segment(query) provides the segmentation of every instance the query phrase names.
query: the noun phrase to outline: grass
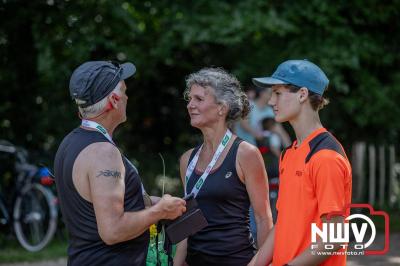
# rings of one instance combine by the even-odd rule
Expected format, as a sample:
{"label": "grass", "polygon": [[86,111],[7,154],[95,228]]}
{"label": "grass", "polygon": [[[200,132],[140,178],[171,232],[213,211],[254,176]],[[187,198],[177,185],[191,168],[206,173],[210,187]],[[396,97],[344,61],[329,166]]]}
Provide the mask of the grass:
{"label": "grass", "polygon": [[[56,238],[47,246],[41,251],[32,253],[23,249],[15,239],[8,240],[2,239],[2,243],[0,245],[0,263],[27,262],[46,261],[51,260],[55,260],[62,257],[67,257],[67,240],[61,240]],[[151,266],[156,265],[156,250],[154,240],[153,238],[149,247],[146,263],[147,266]],[[163,252],[159,252],[161,263],[161,265],[167,265],[167,256]],[[160,245],[159,249],[162,250],[162,245]],[[173,247],[173,254],[175,251],[175,247]]]}
{"label": "grass", "polygon": [[56,239],[52,239],[54,240],[42,250],[38,252],[30,252],[22,248],[16,240],[8,240],[4,243],[1,244],[0,249],[0,263],[4,263],[19,262],[23,261],[26,262],[30,262],[48,260],[53,260],[58,258],[67,256],[67,242]]}

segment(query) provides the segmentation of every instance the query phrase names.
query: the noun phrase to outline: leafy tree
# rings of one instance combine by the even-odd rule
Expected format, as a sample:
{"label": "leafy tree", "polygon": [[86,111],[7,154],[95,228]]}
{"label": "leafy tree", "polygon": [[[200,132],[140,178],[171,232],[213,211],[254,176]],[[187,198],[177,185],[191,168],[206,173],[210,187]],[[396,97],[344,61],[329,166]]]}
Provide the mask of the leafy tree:
{"label": "leafy tree", "polygon": [[108,60],[133,61],[139,70],[133,79],[128,80],[128,122],[117,132],[116,139],[120,141],[126,151],[145,165],[144,154],[152,154],[153,162],[157,152],[165,153],[170,161],[176,163],[178,155],[198,141],[196,130],[190,128],[183,95],[185,76],[205,66],[221,66],[237,75],[245,87],[251,83],[251,77],[270,75],[279,63],[290,58],[307,58],[319,64],[326,72],[331,82],[327,96],[332,100],[327,109],[321,111],[322,121],[348,146],[355,140],[398,143],[400,124],[400,111],[395,100],[400,99],[400,68],[399,35],[395,32],[399,27],[399,1],[264,1],[258,0],[236,1],[127,1],[115,0],[37,1],[3,0],[0,6],[0,51],[1,55],[0,76],[1,85],[0,126],[1,137],[32,149],[45,151],[50,159],[63,136],[79,123],[73,102],[69,100],[68,83],[73,69],[86,60]]}

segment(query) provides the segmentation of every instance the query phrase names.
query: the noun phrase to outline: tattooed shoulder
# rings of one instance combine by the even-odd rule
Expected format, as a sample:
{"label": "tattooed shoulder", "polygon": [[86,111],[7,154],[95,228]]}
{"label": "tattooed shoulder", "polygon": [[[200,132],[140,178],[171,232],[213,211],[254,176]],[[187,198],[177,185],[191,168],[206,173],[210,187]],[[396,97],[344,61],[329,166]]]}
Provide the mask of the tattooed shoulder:
{"label": "tattooed shoulder", "polygon": [[101,170],[103,171],[99,171],[98,175],[95,177],[99,177],[103,176],[108,177],[112,177],[116,179],[120,179],[121,177],[121,172],[114,170]]}

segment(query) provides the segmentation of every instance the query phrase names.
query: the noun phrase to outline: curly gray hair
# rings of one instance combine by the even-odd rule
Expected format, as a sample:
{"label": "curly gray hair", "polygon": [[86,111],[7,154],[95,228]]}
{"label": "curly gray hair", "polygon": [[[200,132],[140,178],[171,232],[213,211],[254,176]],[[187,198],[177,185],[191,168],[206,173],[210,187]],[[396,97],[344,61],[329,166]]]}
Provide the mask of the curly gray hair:
{"label": "curly gray hair", "polygon": [[227,72],[222,68],[203,68],[197,72],[190,74],[186,79],[186,89],[184,95],[186,100],[193,85],[198,85],[205,88],[209,87],[213,89],[213,93],[215,97],[216,102],[224,104],[228,107],[228,113],[226,117],[226,121],[229,127],[236,121],[247,116],[250,111],[250,104],[246,94],[242,91],[240,83],[237,78]]}

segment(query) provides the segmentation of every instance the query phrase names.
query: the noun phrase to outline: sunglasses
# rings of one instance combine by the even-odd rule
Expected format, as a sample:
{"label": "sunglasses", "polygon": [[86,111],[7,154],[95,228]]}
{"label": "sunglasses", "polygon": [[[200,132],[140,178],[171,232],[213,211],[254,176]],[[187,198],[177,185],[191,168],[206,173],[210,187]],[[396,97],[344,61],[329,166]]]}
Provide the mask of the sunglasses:
{"label": "sunglasses", "polygon": [[120,74],[123,70],[123,69],[119,63],[115,61],[109,61],[107,62],[111,64],[116,68],[118,69],[116,70],[113,78],[107,83],[106,88],[107,88],[113,84],[114,84],[115,80],[120,78],[118,77],[122,76]]}
{"label": "sunglasses", "polygon": [[110,82],[111,85],[115,80],[116,78],[120,76],[121,75],[119,75],[121,71],[122,73],[122,69],[123,69],[119,63],[115,61],[109,61],[109,63],[110,63],[117,68],[117,71],[116,71],[114,76],[112,80]]}

